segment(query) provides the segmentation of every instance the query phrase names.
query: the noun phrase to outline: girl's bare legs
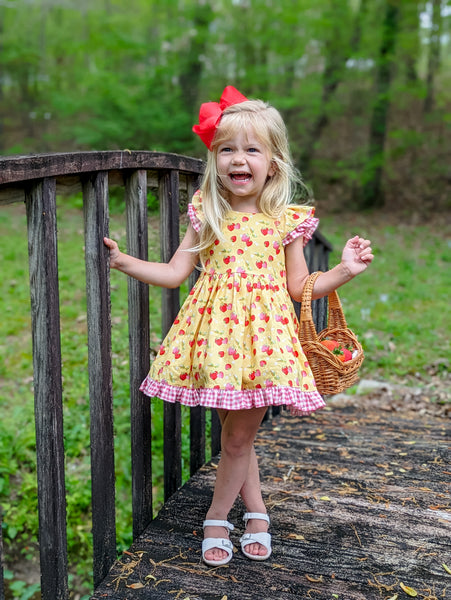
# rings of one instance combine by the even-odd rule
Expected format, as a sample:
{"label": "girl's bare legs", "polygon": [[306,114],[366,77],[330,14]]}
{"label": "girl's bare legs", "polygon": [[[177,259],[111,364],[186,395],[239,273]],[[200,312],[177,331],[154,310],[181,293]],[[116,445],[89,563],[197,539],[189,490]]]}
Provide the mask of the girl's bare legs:
{"label": "girl's bare legs", "polygon": [[[250,499],[259,495],[251,491],[252,481],[247,481],[251,472],[255,484],[255,471],[257,475],[257,486],[259,490],[258,466],[253,445],[256,434],[266,411],[266,407],[245,410],[233,411],[217,410],[222,424],[221,445],[221,456],[218,466],[212,503],[205,519],[213,519],[226,520],[229,513],[238,495],[246,483],[247,495]],[[226,557],[225,551],[218,548],[214,548],[206,552],[205,556],[207,560],[219,561]],[[225,529],[220,527],[205,527],[204,536],[216,538],[224,537]]]}
{"label": "girl's bare legs", "polygon": [[[250,461],[248,475],[243,486],[240,491],[241,496],[248,512],[257,513],[266,513],[266,508],[262,497],[261,490],[259,470],[257,457],[253,446]],[[259,519],[250,519],[247,523],[245,533],[251,533],[266,532],[269,526],[266,521]],[[265,547],[258,543],[245,545],[245,550],[250,554],[263,556],[269,551]]]}

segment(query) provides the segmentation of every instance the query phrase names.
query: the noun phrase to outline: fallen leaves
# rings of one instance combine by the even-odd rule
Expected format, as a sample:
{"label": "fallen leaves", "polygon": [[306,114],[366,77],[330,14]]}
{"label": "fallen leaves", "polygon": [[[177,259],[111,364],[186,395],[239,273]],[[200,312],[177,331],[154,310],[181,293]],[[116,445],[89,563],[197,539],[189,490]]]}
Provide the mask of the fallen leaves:
{"label": "fallen leaves", "polygon": [[451,575],[451,568],[446,565],[447,564],[442,563],[442,566],[445,571],[449,574]]}
{"label": "fallen leaves", "polygon": [[298,540],[305,540],[305,537],[303,535],[299,534],[289,533],[287,537],[291,539]]}
{"label": "fallen leaves", "polygon": [[322,576],[316,577],[306,574],[305,575],[306,578],[309,582],[314,583],[320,583],[323,581],[323,577]]}
{"label": "fallen leaves", "polygon": [[407,586],[403,583],[401,581],[400,585],[401,589],[408,595],[411,597],[417,597],[418,594],[416,590],[411,587]]}

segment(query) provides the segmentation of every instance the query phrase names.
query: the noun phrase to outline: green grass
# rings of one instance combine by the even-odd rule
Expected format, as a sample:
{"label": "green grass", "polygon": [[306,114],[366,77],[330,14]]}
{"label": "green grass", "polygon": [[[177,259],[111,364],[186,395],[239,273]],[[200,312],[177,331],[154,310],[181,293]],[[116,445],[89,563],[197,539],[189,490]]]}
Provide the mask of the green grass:
{"label": "green grass", "polygon": [[334,246],[331,265],[339,261],[341,247],[346,239],[358,233],[371,240],[375,256],[374,262],[366,272],[339,290],[340,297],[348,324],[359,336],[364,346],[366,358],[362,368],[362,376],[380,378],[397,382],[426,382],[431,370],[449,369],[451,313],[449,299],[449,288],[451,260],[451,229],[445,217],[438,222],[416,226],[386,222],[386,214],[374,214],[366,216],[353,215],[346,219],[329,217],[322,220],[322,230]]}
{"label": "green grass", "polygon": [[[386,222],[386,214],[356,215],[323,218],[321,223],[322,231],[335,247],[330,262],[331,266],[339,261],[339,251],[347,238],[357,233],[371,238],[376,260],[367,272],[339,290],[348,323],[363,342],[366,356],[362,371],[364,377],[426,384],[431,365],[446,369],[446,360],[450,355],[450,315],[448,291],[451,254],[450,242],[451,231],[445,227],[445,218],[437,225],[411,226]],[[2,267],[0,306],[0,503],[3,507],[3,535],[8,565],[18,561],[32,564],[36,559],[36,537],[37,527],[31,337],[30,330],[26,220],[24,207],[15,205],[0,209],[0,260]],[[87,351],[86,310],[82,215],[76,204],[65,201],[59,208],[58,225],[65,443],[66,457],[69,563],[75,566],[73,585],[76,589],[89,591],[91,561],[90,508],[89,405],[87,370]],[[131,543],[131,497],[127,301],[127,278],[114,270],[111,274],[112,304],[112,338],[114,381],[115,441],[117,480],[117,529],[119,550]],[[157,401],[152,405],[154,490],[156,509],[162,501],[162,403]],[[151,287],[151,343],[156,347],[160,338],[160,290]],[[125,220],[122,214],[113,214],[109,233],[125,249]],[[12,566],[7,572],[8,586],[14,597],[24,600],[32,588],[25,588],[15,580]],[[158,260],[159,240],[156,226],[158,219],[153,218],[149,228],[151,259]],[[188,477],[188,412],[184,410],[184,477]]]}

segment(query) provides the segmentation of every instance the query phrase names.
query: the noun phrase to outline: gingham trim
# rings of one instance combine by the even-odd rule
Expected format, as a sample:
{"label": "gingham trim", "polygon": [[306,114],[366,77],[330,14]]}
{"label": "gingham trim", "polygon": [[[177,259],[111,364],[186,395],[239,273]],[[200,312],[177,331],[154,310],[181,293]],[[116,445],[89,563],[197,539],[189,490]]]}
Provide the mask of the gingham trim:
{"label": "gingham trim", "polygon": [[187,211],[192,225],[196,232],[199,233],[200,229],[201,229],[202,223],[197,214],[197,210],[196,209],[191,202],[188,205]]}
{"label": "gingham trim", "polygon": [[292,242],[300,236],[303,236],[305,246],[312,237],[314,232],[319,224],[319,218],[309,217],[297,225],[297,227],[286,235],[282,242],[283,246],[285,246]]}
{"label": "gingham trim", "polygon": [[317,390],[307,392],[299,388],[285,387],[271,387],[254,389],[230,390],[219,388],[191,388],[171,385],[164,381],[159,382],[147,376],[140,387],[140,391],[150,397],[158,397],[165,401],[173,403],[178,402],[187,406],[201,406],[231,410],[238,410],[271,406],[287,405],[293,415],[308,414],[325,406],[325,402]]}

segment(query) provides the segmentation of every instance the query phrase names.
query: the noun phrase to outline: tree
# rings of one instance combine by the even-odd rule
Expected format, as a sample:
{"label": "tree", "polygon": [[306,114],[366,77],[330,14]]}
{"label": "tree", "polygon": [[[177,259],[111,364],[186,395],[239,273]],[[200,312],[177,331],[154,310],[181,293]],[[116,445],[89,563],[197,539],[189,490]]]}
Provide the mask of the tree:
{"label": "tree", "polygon": [[307,133],[300,160],[300,165],[304,173],[308,173],[310,163],[314,155],[314,147],[322,132],[329,122],[329,104],[343,78],[347,62],[351,55],[357,52],[360,44],[362,22],[367,9],[367,0],[361,0],[352,27],[350,23],[350,10],[347,2],[330,1],[326,12],[326,22],[328,34],[325,43],[325,67],[323,72],[321,101],[320,106],[312,125]]}
{"label": "tree", "polygon": [[428,62],[426,84],[426,95],[424,103],[424,112],[428,113],[432,110],[434,103],[434,85],[436,76],[440,63],[440,54],[442,27],[442,4],[441,0],[432,0],[432,8],[431,25],[429,41],[429,47]]}
{"label": "tree", "polygon": [[376,74],[375,97],[370,125],[369,142],[369,149],[367,163],[364,173],[364,182],[360,207],[365,208],[371,208],[383,205],[382,182],[384,159],[384,149],[387,131],[387,118],[390,105],[390,88],[393,72],[394,52],[399,23],[399,11],[398,0],[385,0],[385,12]]}

